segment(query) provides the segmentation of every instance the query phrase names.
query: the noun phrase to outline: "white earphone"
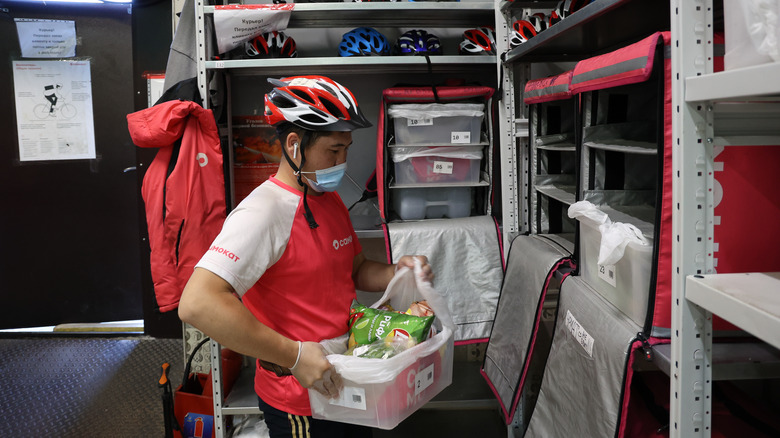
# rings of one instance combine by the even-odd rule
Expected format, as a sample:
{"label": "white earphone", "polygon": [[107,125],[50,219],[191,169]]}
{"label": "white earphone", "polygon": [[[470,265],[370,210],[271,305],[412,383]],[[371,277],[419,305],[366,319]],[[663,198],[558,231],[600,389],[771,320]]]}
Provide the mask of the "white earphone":
{"label": "white earphone", "polygon": [[298,143],[296,142],[293,144],[294,148],[293,158],[295,159],[297,156],[298,147]]}

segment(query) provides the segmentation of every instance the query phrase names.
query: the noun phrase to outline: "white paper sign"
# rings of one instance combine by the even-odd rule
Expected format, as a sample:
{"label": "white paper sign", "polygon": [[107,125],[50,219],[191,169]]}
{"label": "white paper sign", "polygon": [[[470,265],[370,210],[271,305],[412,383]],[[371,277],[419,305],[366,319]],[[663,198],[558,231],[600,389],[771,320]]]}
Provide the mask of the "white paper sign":
{"label": "white paper sign", "polygon": [[573,316],[570,311],[567,310],[565,321],[565,325],[580,346],[586,351],[588,355],[592,357],[594,341],[593,337],[588,334],[585,330]]}
{"label": "white paper sign", "polygon": [[417,373],[415,379],[415,390],[414,394],[417,396],[431,385],[434,381],[434,364],[432,364]]}
{"label": "white paper sign", "polygon": [[433,173],[438,174],[444,174],[451,175],[453,172],[453,162],[441,161],[434,161],[433,166]]}
{"label": "white paper sign", "polygon": [[598,276],[612,286],[616,288],[616,272],[615,265],[598,265]]}
{"label": "white paper sign", "polygon": [[219,53],[224,53],[229,51],[258,35],[269,32],[283,30],[287,27],[294,4],[282,4],[278,5],[215,5],[214,18],[215,35]]}
{"label": "white paper sign", "polygon": [[15,19],[22,57],[27,58],[62,58],[75,56],[76,41],[75,22],[64,20],[45,20],[17,18]]}
{"label": "white paper sign", "polygon": [[470,137],[471,133],[468,131],[451,131],[451,143],[455,144],[470,143],[471,139]]}
{"label": "white paper sign", "polygon": [[20,161],[64,160],[77,159],[96,159],[95,146],[90,66],[90,62],[85,60],[74,61],[13,61],[13,74]]}
{"label": "white paper sign", "polygon": [[341,406],[352,409],[367,410],[365,388],[344,386],[337,399],[329,399],[329,404],[334,405]]}
{"label": "white paper sign", "polygon": [[419,119],[408,119],[407,124],[407,126],[411,127],[416,126],[432,126],[433,124],[433,119],[431,118],[423,118]]}

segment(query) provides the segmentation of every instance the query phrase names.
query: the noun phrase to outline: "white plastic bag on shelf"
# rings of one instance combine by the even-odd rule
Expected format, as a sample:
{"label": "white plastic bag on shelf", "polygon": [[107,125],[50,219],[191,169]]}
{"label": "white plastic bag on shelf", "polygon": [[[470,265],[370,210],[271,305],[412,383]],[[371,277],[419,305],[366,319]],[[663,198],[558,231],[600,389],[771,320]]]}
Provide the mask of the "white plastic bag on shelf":
{"label": "white plastic bag on shelf", "polygon": [[568,214],[569,218],[579,219],[584,218],[593,222],[598,226],[601,236],[598,260],[598,265],[614,265],[623,257],[626,247],[629,243],[633,243],[641,245],[649,245],[649,243],[642,233],[635,225],[619,222],[612,222],[609,216],[589,201],[580,201],[573,204],[569,207]]}
{"label": "white plastic bag on shelf", "polygon": [[434,323],[436,334],[429,339],[388,359],[371,359],[342,355],[347,350],[348,334],[320,342],[329,354],[327,358],[344,379],[365,384],[381,383],[391,381],[403,371],[412,365],[419,359],[429,355],[444,346],[454,333],[454,325],[446,302],[439,292],[429,283],[420,279],[421,269],[420,261],[416,261],[414,270],[400,268],[391,281],[382,297],[370,307],[375,308],[388,300],[394,309],[407,309],[415,301],[426,300],[436,316]]}
{"label": "white plastic bag on shelf", "polygon": [[780,6],[780,0],[724,0],[725,26],[725,37],[726,49],[724,61],[726,70],[775,61],[780,61]]}
{"label": "white plastic bag on shelf", "polygon": [[392,160],[397,163],[399,163],[411,158],[432,156],[435,157],[477,160],[481,160],[483,156],[482,150],[482,146],[453,146],[431,147],[401,146],[390,148]]}

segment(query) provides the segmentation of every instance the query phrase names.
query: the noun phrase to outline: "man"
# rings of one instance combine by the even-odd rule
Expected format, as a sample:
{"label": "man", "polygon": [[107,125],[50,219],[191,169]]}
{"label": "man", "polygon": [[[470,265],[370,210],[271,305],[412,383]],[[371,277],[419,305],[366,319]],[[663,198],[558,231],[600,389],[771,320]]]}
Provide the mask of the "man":
{"label": "man", "polygon": [[[313,388],[327,397],[337,397],[342,386],[341,378],[330,365],[318,341],[346,333],[349,310],[356,288],[365,291],[384,291],[398,266],[413,266],[413,256],[402,256],[397,266],[367,260],[363,254],[345,206],[335,191],[346,169],[347,152],[352,142],[351,131],[372,126],[362,114],[352,93],[337,82],[322,76],[301,76],[268,81],[276,87],[265,96],[265,112],[268,122],[276,127],[282,142],[283,159],[276,175],[258,187],[230,213],[221,232],[197,266],[182,295],[178,312],[182,320],[198,328],[226,347],[258,359],[255,384],[260,406],[272,437],[306,436],[325,437],[370,436],[370,429],[346,424],[312,419],[307,388]],[[418,256],[423,262],[423,274],[429,282],[434,277],[426,257]]]}

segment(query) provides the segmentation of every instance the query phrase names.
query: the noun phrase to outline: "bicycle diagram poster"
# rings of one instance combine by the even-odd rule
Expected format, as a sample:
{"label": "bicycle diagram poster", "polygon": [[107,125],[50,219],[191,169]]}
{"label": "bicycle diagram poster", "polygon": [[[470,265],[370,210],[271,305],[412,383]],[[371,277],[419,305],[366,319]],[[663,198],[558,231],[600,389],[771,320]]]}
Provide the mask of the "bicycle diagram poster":
{"label": "bicycle diagram poster", "polygon": [[95,147],[90,64],[88,60],[46,61],[13,60],[13,74],[20,161],[68,160],[79,159],[96,159]]}

